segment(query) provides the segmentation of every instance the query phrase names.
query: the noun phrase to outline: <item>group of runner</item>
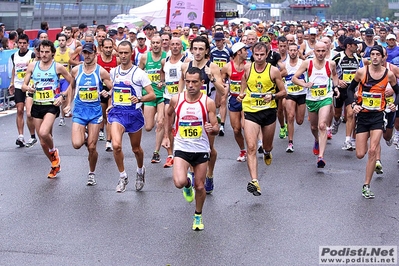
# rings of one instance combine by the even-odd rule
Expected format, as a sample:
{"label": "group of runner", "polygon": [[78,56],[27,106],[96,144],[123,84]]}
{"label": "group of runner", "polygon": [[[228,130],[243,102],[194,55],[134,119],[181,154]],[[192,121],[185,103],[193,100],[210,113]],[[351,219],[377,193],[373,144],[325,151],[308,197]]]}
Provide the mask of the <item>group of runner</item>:
{"label": "group of runner", "polygon": [[[399,77],[398,67],[386,61],[396,44],[388,42],[397,37],[389,33],[387,48],[369,41],[370,35],[375,36],[372,28],[364,30],[364,41],[360,41],[349,34],[347,29],[339,28],[324,31],[313,28],[282,31],[277,40],[277,48],[272,48],[277,33],[271,28],[259,36],[258,29],[241,31],[242,37],[229,38],[222,25],[214,25],[212,35],[199,31],[196,26],[173,30],[166,26],[160,34],[151,26],[146,26],[142,32],[132,29],[124,33],[124,26],[119,24],[116,33],[99,26],[95,33],[86,32],[82,40],[71,38],[72,28],[67,27],[57,36],[58,48],[49,40],[39,41],[34,54],[27,49],[28,37],[23,34],[18,37],[18,51],[11,57],[14,65],[10,87],[17,104],[17,120],[18,138],[15,145],[31,147],[37,142],[36,133],[44,152],[51,164],[48,178],[55,178],[61,169],[60,154],[54,143],[53,124],[60,115],[59,126],[65,126],[64,114],[72,113],[72,146],[77,149],[87,145],[89,166],[87,185],[96,186],[97,140],[106,140],[106,151],[112,151],[119,173],[116,192],[123,193],[129,181],[125,168],[122,147],[122,135],[127,132],[137,164],[135,187],[138,192],[145,186],[144,152],[141,146],[142,130],[151,131],[155,126],[155,145],[151,163],[161,163],[161,145],[167,150],[164,168],[173,167],[174,186],[181,189],[187,202],[196,201],[192,230],[203,230],[202,210],[206,195],[214,191],[214,171],[217,155],[215,144],[216,135],[225,136],[225,123],[228,109],[230,122],[239,151],[238,162],[247,162],[250,178],[246,190],[256,196],[262,195],[258,177],[257,152],[263,154],[264,163],[270,166],[277,119],[280,125],[279,138],[288,138],[287,153],[294,153],[294,124],[302,125],[307,110],[312,134],[314,138],[313,153],[317,155],[316,166],[323,169],[326,164],[325,155],[327,140],[337,133],[343,115],[346,122],[346,137],[343,150],[356,150],[356,157],[363,158],[368,152],[365,179],[361,194],[366,198],[375,198],[369,187],[374,172],[382,173],[380,140],[383,135],[388,145],[398,144],[399,137],[393,130],[398,102],[399,87],[396,81]],[[27,123],[31,137],[26,144],[23,136],[24,118],[24,106],[27,113]]]}

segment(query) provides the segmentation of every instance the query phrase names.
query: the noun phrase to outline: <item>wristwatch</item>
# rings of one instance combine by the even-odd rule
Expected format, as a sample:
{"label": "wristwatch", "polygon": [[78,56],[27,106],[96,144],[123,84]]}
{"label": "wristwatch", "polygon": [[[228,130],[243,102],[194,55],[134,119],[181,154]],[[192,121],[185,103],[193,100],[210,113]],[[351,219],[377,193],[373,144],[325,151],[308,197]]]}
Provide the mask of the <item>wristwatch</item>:
{"label": "wristwatch", "polygon": [[216,82],[216,78],[214,77],[210,80],[212,83]]}
{"label": "wristwatch", "polygon": [[351,105],[352,109],[354,109],[354,107],[356,104],[356,102],[353,102]]}
{"label": "wristwatch", "polygon": [[60,94],[61,97],[62,95],[63,100],[66,100],[66,95],[64,94]]}

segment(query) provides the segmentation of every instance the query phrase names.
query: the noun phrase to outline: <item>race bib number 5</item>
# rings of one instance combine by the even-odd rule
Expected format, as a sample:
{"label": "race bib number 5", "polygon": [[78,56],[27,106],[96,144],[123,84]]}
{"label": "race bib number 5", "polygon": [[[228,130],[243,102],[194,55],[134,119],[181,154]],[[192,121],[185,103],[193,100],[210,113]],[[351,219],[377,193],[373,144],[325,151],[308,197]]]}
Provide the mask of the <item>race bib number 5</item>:
{"label": "race bib number 5", "polygon": [[113,101],[115,105],[130,106],[132,103],[130,99],[131,95],[131,89],[129,88],[114,88],[113,91]]}

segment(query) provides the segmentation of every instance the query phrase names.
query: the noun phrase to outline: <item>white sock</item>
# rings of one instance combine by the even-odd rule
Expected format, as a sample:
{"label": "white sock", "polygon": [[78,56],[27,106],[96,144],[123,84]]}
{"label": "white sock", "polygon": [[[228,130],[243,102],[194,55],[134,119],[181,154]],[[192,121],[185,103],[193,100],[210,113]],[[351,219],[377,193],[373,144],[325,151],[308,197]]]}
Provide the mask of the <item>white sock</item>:
{"label": "white sock", "polygon": [[125,178],[127,175],[125,171],[121,172],[120,173],[120,178]]}

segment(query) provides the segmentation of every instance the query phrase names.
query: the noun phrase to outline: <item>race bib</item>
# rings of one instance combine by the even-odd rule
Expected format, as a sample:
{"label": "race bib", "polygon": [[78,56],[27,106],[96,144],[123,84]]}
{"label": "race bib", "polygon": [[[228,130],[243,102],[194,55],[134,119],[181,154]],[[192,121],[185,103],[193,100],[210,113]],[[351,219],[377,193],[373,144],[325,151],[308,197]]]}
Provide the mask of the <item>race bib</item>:
{"label": "race bib", "polygon": [[327,96],[327,86],[325,85],[316,85],[318,86],[313,86],[310,88],[311,96],[314,98],[323,97]]}
{"label": "race bib", "polygon": [[167,82],[165,83],[166,85],[167,90],[169,94],[173,95],[178,93],[178,86],[179,82],[177,81],[173,82]]}
{"label": "race bib", "polygon": [[343,70],[343,81],[347,83],[351,83],[351,82],[353,79],[356,73],[356,70]]}
{"label": "race bib", "polygon": [[296,93],[302,91],[303,91],[303,87],[302,87],[298,85],[295,85],[291,80],[287,81],[289,80],[286,81],[287,89],[287,90],[289,94]]}
{"label": "race bib", "polygon": [[375,93],[363,92],[362,95],[362,106],[364,109],[371,110],[381,110],[382,108],[382,97],[381,93]]}
{"label": "race bib", "polygon": [[386,103],[389,104],[393,103],[392,104],[394,103],[394,99],[393,95],[389,96],[388,96],[384,99],[386,99]]}
{"label": "race bib", "polygon": [[202,135],[202,122],[200,121],[197,121],[193,122],[179,122],[179,135],[184,139],[199,139]]}
{"label": "race bib", "polygon": [[97,87],[79,87],[79,97],[82,102],[94,102],[98,101],[99,96],[98,92]]}
{"label": "race bib", "polygon": [[205,85],[203,85],[200,90],[202,93],[202,94],[207,95],[207,86]]}
{"label": "race bib", "polygon": [[227,59],[223,58],[217,58],[217,59],[215,58],[213,62],[219,66],[219,68],[223,68],[223,66],[227,63]]}
{"label": "race bib", "polygon": [[17,71],[16,69],[16,74],[18,79],[24,79],[24,78],[26,74],[26,69],[18,69]]}
{"label": "race bib", "polygon": [[241,85],[241,81],[232,81],[231,79],[230,86],[230,90],[231,94],[238,95],[240,93]]}
{"label": "race bib", "polygon": [[160,82],[160,70],[147,70],[147,73],[149,78],[151,82],[156,83]]}
{"label": "race bib", "polygon": [[267,106],[271,104],[269,103],[267,104],[264,99],[264,97],[267,95],[264,93],[251,93],[250,96],[250,105],[252,109],[265,109],[269,107]]}
{"label": "race bib", "polygon": [[42,88],[36,87],[36,90],[34,96],[34,100],[37,102],[53,102],[54,100],[54,91],[52,87],[50,86],[51,87],[46,87]]}
{"label": "race bib", "polygon": [[131,99],[130,101],[131,93],[131,88],[114,88],[113,91],[113,101],[115,105],[127,106],[131,106],[132,104]]}

